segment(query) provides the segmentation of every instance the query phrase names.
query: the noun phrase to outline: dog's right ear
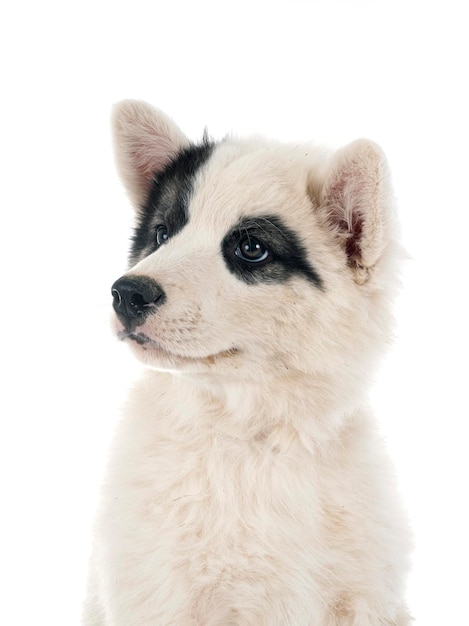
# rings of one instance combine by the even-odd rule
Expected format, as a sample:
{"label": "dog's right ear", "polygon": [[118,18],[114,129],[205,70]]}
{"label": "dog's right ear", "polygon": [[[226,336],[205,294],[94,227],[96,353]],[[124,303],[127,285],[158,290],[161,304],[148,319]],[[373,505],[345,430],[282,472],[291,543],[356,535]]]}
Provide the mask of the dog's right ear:
{"label": "dog's right ear", "polygon": [[135,208],[142,206],[146,201],[154,178],[171,160],[178,152],[189,145],[189,140],[172,120],[162,112],[142,101],[125,100],[118,103],[113,107],[112,124],[116,160],[119,173]]}

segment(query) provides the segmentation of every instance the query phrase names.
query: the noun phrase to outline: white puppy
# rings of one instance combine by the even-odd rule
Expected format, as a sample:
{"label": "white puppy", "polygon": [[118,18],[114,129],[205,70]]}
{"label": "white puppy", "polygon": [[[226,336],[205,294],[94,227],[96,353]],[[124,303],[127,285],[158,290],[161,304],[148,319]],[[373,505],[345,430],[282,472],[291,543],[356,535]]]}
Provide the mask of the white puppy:
{"label": "white puppy", "polygon": [[113,284],[116,333],[150,369],[131,393],[114,442],[99,512],[84,623],[88,626],[380,626],[405,626],[411,622],[403,598],[409,551],[408,530],[396,495],[392,471],[365,402],[371,376],[390,338],[392,322],[390,309],[397,282],[396,271],[399,255],[387,164],[379,147],[362,139],[331,155],[311,145],[284,145],[258,138],[192,144],[168,117],[142,102],[126,101],[116,106],[113,120],[118,166],[137,214],[129,271]]}

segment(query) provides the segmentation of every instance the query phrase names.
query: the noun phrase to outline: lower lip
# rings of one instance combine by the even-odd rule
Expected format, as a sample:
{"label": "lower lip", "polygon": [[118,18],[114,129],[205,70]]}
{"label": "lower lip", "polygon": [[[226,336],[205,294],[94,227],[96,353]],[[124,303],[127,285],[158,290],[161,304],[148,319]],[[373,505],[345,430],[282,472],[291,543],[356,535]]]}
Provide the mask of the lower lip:
{"label": "lower lip", "polygon": [[131,341],[135,342],[141,346],[149,345],[153,349],[166,354],[170,355],[170,353],[166,350],[157,342],[146,335],[142,333],[130,333],[126,331],[122,331],[118,333],[118,338],[122,340],[130,339]]}
{"label": "lower lip", "polygon": [[135,334],[122,331],[118,333],[119,339],[123,340],[128,339],[136,343],[145,350],[150,350],[160,357],[168,359],[172,361],[182,361],[194,363],[203,362],[210,364],[214,364],[217,359],[225,357],[232,357],[240,352],[235,348],[222,351],[216,354],[202,357],[194,357],[178,355],[170,352],[156,341],[143,334],[139,333]]}

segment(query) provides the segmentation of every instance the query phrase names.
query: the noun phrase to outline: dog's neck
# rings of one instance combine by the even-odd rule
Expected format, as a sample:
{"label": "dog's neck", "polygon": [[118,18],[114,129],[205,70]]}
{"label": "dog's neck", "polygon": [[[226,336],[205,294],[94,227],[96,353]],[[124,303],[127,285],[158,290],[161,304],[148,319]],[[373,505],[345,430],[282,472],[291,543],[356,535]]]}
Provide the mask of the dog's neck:
{"label": "dog's neck", "polygon": [[340,384],[327,378],[300,372],[291,372],[280,377],[261,375],[254,380],[238,380],[219,377],[215,378],[182,374],[176,374],[178,388],[184,387],[197,398],[196,404],[207,407],[207,425],[211,424],[234,437],[256,439],[273,430],[284,427],[320,445],[327,440],[336,439],[342,426],[363,402],[363,396],[358,396],[355,389],[353,395],[343,379]]}

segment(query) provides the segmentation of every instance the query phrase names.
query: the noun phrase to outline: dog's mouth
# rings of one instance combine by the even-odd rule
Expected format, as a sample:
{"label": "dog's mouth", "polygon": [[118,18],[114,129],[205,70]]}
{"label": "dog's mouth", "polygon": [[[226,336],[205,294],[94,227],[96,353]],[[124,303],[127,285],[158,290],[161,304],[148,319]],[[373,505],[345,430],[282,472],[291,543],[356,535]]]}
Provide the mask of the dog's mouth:
{"label": "dog's mouth", "polygon": [[232,357],[239,353],[238,349],[233,347],[216,353],[203,356],[189,356],[176,353],[169,350],[158,342],[147,335],[143,333],[137,333],[124,330],[117,334],[118,338],[123,341],[129,339],[141,346],[145,350],[149,351],[161,359],[176,361],[181,361],[189,363],[199,363],[212,364],[221,359]]}
{"label": "dog's mouth", "polygon": [[143,333],[137,333],[125,331],[118,332],[118,338],[121,340],[130,339],[137,342],[140,346],[148,343],[152,343],[159,346],[161,348],[158,344],[149,337]]}

